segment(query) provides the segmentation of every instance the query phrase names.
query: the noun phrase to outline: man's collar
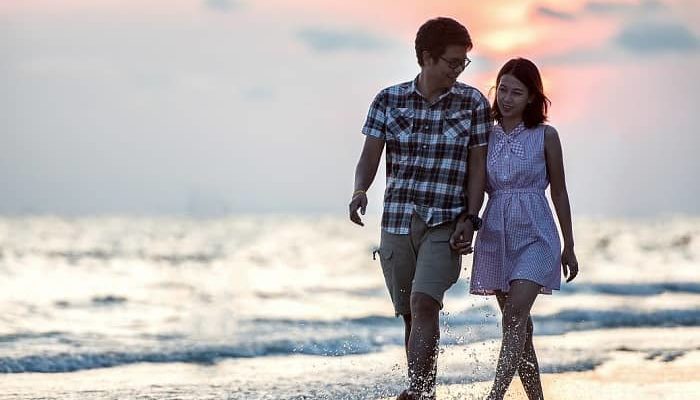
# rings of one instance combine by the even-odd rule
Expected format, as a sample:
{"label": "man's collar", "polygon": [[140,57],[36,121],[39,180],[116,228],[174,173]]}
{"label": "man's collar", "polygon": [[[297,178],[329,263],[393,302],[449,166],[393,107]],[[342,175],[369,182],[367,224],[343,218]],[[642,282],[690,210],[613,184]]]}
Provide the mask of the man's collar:
{"label": "man's collar", "polygon": [[415,94],[420,94],[419,90],[418,89],[418,80],[420,75],[417,75],[411,83],[410,88],[410,92],[417,93]]}
{"label": "man's collar", "polygon": [[[420,74],[415,77],[415,78],[411,83],[409,91],[409,93],[412,92],[421,96],[424,98],[427,98],[419,91],[418,86],[418,80],[420,76]],[[447,94],[451,94],[455,95],[458,94],[457,83],[455,82],[450,88],[449,90],[443,93],[438,97],[438,101],[445,97]]]}

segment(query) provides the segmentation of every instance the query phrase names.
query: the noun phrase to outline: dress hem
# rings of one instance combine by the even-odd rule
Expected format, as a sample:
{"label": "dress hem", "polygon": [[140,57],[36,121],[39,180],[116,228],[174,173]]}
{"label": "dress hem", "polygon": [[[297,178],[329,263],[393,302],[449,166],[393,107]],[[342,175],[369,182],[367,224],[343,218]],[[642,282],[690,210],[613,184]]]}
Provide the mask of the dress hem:
{"label": "dress hem", "polygon": [[[493,289],[470,289],[470,294],[475,295],[489,296],[498,294],[495,292],[499,291],[504,293],[508,293],[508,289],[498,288]],[[557,291],[561,289],[557,288],[551,288],[542,286],[540,289],[539,294],[552,295],[555,290]]]}

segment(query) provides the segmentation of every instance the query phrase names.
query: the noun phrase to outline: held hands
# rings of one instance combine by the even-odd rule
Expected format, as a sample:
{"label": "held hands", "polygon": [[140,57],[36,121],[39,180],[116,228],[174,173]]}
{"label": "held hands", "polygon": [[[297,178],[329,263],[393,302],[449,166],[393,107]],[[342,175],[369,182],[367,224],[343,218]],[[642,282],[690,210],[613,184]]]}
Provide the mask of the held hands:
{"label": "held hands", "polygon": [[360,209],[360,213],[365,216],[366,209],[368,202],[366,194],[364,191],[356,191],[353,196],[349,205],[349,216],[351,221],[361,226],[365,226],[358,214],[358,209]]}
{"label": "held hands", "polygon": [[465,255],[473,252],[472,243],[474,231],[471,221],[467,220],[462,222],[457,222],[455,230],[451,237],[449,242],[452,249],[460,254]]}
{"label": "held hands", "polygon": [[565,247],[563,251],[561,256],[562,272],[566,278],[566,282],[570,282],[577,276],[579,271],[578,262],[574,252],[573,248]]}

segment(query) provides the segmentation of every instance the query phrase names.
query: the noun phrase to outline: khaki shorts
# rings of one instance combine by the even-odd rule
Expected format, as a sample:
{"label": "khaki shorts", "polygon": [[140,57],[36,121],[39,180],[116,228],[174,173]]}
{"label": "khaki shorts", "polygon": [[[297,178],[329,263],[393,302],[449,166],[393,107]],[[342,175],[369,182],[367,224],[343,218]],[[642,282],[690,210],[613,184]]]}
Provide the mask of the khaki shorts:
{"label": "khaki shorts", "polygon": [[436,300],[442,309],[444,294],[458,279],[461,269],[461,255],[450,248],[449,240],[455,228],[455,222],[450,222],[433,227],[428,227],[423,220],[414,213],[412,217],[409,235],[399,235],[386,232],[382,230],[379,251],[381,264],[387,287],[393,303],[396,315],[410,314],[410,298],[412,293],[417,292],[427,294]]}

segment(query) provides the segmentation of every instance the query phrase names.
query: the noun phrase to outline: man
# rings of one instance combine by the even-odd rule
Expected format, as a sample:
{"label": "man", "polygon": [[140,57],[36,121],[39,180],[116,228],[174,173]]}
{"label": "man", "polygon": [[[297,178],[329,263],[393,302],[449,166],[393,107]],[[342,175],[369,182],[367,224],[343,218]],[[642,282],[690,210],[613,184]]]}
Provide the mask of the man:
{"label": "man", "polygon": [[397,399],[434,399],[436,366],[439,337],[439,315],[445,291],[457,281],[461,268],[461,255],[470,253],[474,232],[480,225],[478,214],[484,198],[487,136],[492,125],[488,100],[478,90],[455,80],[470,62],[467,53],[473,46],[467,29],[455,20],[448,18],[437,18],[428,21],[420,27],[415,40],[416,55],[421,72],[414,80],[384,89],[375,98],[362,131],[367,136],[356,170],[354,191],[349,207],[350,220],[363,226],[358,210],[364,215],[367,204],[366,192],[373,181],[385,144],[387,178],[379,253],[383,272],[396,314],[403,316],[410,386]]}

